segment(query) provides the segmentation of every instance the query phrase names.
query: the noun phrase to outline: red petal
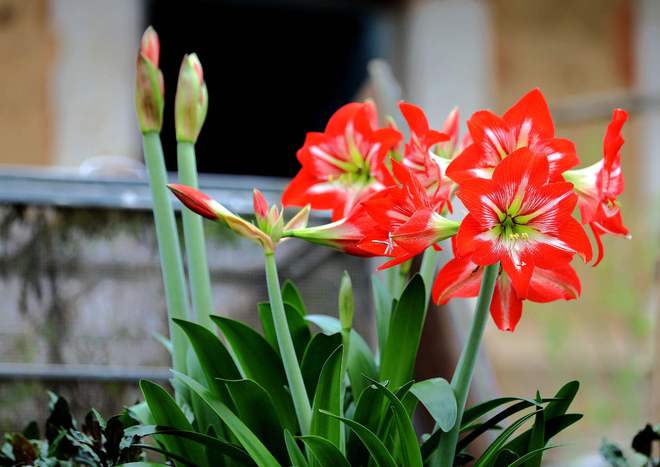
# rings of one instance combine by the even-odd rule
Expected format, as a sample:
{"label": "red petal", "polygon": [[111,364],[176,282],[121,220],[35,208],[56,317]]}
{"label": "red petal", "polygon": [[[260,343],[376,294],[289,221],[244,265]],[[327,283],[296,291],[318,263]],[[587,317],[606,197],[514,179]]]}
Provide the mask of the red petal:
{"label": "red petal", "polygon": [[490,174],[485,169],[491,168],[496,165],[487,159],[484,154],[476,144],[470,144],[466,149],[453,159],[446,169],[446,175],[456,183],[461,183],[466,180],[478,177],[483,178],[490,178]]}
{"label": "red petal", "polygon": [[422,109],[416,105],[404,102],[399,102],[399,108],[405,119],[412,133],[418,135],[425,135],[429,130],[429,126],[428,121]]}
{"label": "red petal", "polygon": [[606,170],[611,170],[613,164],[619,161],[619,151],[624,142],[624,141],[621,135],[622,127],[628,118],[628,114],[623,109],[615,109],[613,112],[611,121],[607,128],[605,137],[604,138],[604,166]]}
{"label": "red petal", "polygon": [[493,296],[490,308],[491,315],[495,323],[500,330],[512,332],[514,331],[522,315],[522,301],[517,294],[513,287],[511,282],[505,273],[501,273],[498,279]]}
{"label": "red petal", "polygon": [[554,137],[554,126],[550,112],[545,98],[540,90],[537,88],[531,91],[524,96],[503,115],[503,120],[516,129],[516,141],[521,132],[521,129],[525,126],[529,126],[530,130],[529,134],[530,138],[530,142],[536,139],[548,139]]}
{"label": "red petal", "polygon": [[549,170],[547,158],[533,153],[527,148],[522,148],[513,152],[507,157],[496,167],[492,177],[493,182],[501,186],[504,190],[508,187],[512,185],[518,190],[524,193],[528,186],[540,186],[544,185],[548,182]]}
{"label": "red petal", "polygon": [[516,142],[515,137],[509,124],[499,117],[491,112],[483,110],[474,113],[467,122],[468,128],[474,142],[483,154],[484,161],[491,167],[495,167],[499,161],[516,149]]}
{"label": "red petal", "polygon": [[562,173],[578,165],[580,161],[577,155],[574,143],[566,139],[553,138],[555,139],[546,140],[533,145],[531,148],[534,152],[545,155],[547,157],[549,165],[549,174],[552,181],[562,181]]}
{"label": "red petal", "polygon": [[324,182],[313,176],[304,166],[285,189],[282,196],[282,202],[283,206],[297,206],[302,207],[310,203],[312,208],[322,210],[335,208],[339,204],[343,205],[344,195],[340,189]]}
{"label": "red petal", "polygon": [[601,236],[603,232],[595,223],[589,223],[590,226],[595,239],[597,244],[598,250],[597,258],[593,264],[593,267],[597,266],[600,263],[604,256],[604,248]]}
{"label": "red petal", "polygon": [[581,285],[578,277],[574,269],[569,264],[562,267],[550,269],[535,268],[534,273],[531,279],[527,299],[536,302],[542,303],[549,302],[561,299],[568,300],[576,299],[581,294]]}
{"label": "red petal", "polygon": [[439,271],[434,282],[432,292],[434,302],[438,304],[445,304],[452,298],[459,298],[473,297],[477,296],[479,291],[483,269],[476,265],[470,260],[469,256],[453,258]]}
{"label": "red petal", "polygon": [[457,147],[456,146],[458,142],[459,130],[459,111],[458,107],[454,107],[448,115],[443,125],[442,132],[448,135],[453,147]]}
{"label": "red petal", "polygon": [[364,107],[364,103],[349,103],[339,108],[330,118],[324,132],[333,135],[342,135],[345,133],[346,127],[354,118],[358,111]]}
{"label": "red petal", "polygon": [[[484,242],[475,238],[484,231],[481,226],[470,213],[464,217],[462,221],[456,236],[456,252],[458,256],[465,256],[471,254]],[[491,264],[497,261],[497,256],[495,255],[495,260],[491,262],[489,258],[479,263],[483,265],[487,264]]]}
{"label": "red petal", "polygon": [[591,245],[588,237],[582,226],[578,221],[571,217],[567,222],[563,224],[559,230],[558,238],[568,245],[580,255],[585,262],[589,262],[591,259],[593,254]]}
{"label": "red petal", "polygon": [[519,297],[524,298],[527,296],[530,282],[534,269],[534,263],[527,258],[522,257],[516,265],[509,255],[503,255],[501,258],[501,262],[502,268],[509,277],[516,292]]}
{"label": "red petal", "polygon": [[[492,227],[500,222],[496,208],[500,212],[506,212],[507,205],[500,204],[495,194],[499,188],[491,180],[475,178],[477,179],[466,180],[460,184],[456,194],[466,208],[479,224],[482,231]],[[488,202],[484,201],[487,198]]]}

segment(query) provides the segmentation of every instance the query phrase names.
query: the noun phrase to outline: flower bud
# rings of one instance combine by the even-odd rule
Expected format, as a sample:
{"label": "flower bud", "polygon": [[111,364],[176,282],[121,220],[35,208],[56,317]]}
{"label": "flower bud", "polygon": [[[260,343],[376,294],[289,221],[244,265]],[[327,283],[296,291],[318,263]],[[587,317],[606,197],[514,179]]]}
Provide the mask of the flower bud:
{"label": "flower bud", "polygon": [[351,279],[347,271],[344,271],[340,285],[339,296],[339,314],[341,326],[343,331],[351,331],[354,313],[354,302]]}
{"label": "flower bud", "polygon": [[164,103],[164,85],[162,73],[158,68],[160,46],[157,34],[153,28],[149,27],[142,35],[140,51],[137,58],[136,89],[136,111],[141,133],[156,132],[161,131]]}
{"label": "flower bud", "polygon": [[207,113],[208,105],[208,97],[206,85],[203,78],[203,73],[201,64],[197,56],[194,54],[185,55],[181,65],[178,81],[175,102],[175,115],[176,135],[177,141],[195,143],[203,125]]}
{"label": "flower bud", "polygon": [[154,67],[158,68],[159,64],[159,59],[160,45],[158,35],[152,26],[149,26],[145,31],[141,39],[140,50],[140,54],[145,57],[148,61],[152,63]]}
{"label": "flower bud", "polygon": [[268,204],[263,194],[257,189],[253,189],[253,207],[255,215],[259,221],[266,218],[268,214]]}

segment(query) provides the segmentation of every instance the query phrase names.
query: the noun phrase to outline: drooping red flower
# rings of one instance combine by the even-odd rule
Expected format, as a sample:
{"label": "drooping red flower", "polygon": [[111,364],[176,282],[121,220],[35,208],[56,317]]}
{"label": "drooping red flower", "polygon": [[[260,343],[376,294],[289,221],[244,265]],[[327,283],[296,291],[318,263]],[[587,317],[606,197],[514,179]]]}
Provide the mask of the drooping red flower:
{"label": "drooping red flower", "polygon": [[609,234],[627,237],[629,233],[628,228],[624,226],[619,206],[617,200],[624,190],[624,180],[620,157],[620,150],[624,142],[621,132],[622,128],[628,117],[627,113],[621,109],[615,109],[605,135],[603,147],[603,158],[596,163],[583,169],[564,172],[564,178],[573,184],[579,200],[578,205],[580,209],[582,224],[589,224],[597,243],[598,253],[594,266],[598,264],[603,258],[603,245],[601,235]]}
{"label": "drooping red flower", "polygon": [[492,171],[504,158],[520,148],[527,147],[534,153],[541,154],[547,158],[551,181],[561,181],[561,174],[579,163],[573,143],[568,140],[554,137],[554,125],[545,98],[539,89],[533,89],[500,117],[487,110],[478,111],[466,122],[473,141],[465,150],[454,159],[447,169],[447,176],[458,183],[471,178],[490,178]]}
{"label": "drooping red flower", "polygon": [[375,105],[371,102],[348,104],[339,109],[330,119],[323,133],[312,132],[308,134],[303,147],[298,151],[297,156],[302,168],[283,193],[282,200],[284,206],[301,206],[309,204],[315,209],[332,210],[333,221],[341,219],[362,199],[372,193],[381,189],[391,182],[384,160],[389,152],[402,139],[402,135],[394,128],[379,128]]}
{"label": "drooping red flower", "polygon": [[[347,216],[337,221],[317,226],[289,229],[284,231],[283,237],[298,238],[313,243],[333,248],[354,256],[370,257],[379,255],[357,247],[366,237],[387,236],[368,214],[362,201],[350,211]],[[367,199],[376,194],[368,195]]]}
{"label": "drooping red flower", "polygon": [[450,237],[456,233],[459,224],[444,217],[440,214],[447,200],[437,191],[431,196],[419,179],[409,168],[398,162],[392,160],[392,171],[398,183],[374,194],[361,203],[368,215],[378,227],[369,229],[357,247],[374,255],[391,257],[391,260],[380,266],[379,270],[399,264],[419,254],[431,245],[438,249],[437,242]]}
{"label": "drooping red flower", "polygon": [[572,184],[564,182],[549,182],[549,164],[546,157],[533,153],[527,148],[521,148],[505,158],[495,169],[491,179],[469,179],[459,184],[457,195],[469,212],[461,223],[456,239],[457,256],[468,256],[475,264],[483,266],[500,262],[520,298],[527,298],[531,278],[535,267],[552,270],[567,265],[577,253],[587,262],[592,256],[591,246],[582,226],[571,215],[577,201]]}
{"label": "drooping red flower", "polygon": [[410,103],[400,102],[399,107],[410,129],[410,141],[404,146],[403,164],[411,170],[432,197],[444,199],[447,205],[451,210],[450,199],[453,183],[447,178],[443,174],[440,158],[433,153],[435,147],[443,143],[450,143],[450,136],[444,133],[430,129],[428,121],[422,109]]}
{"label": "drooping red flower", "polygon": [[[434,301],[439,304],[444,304],[453,298],[463,298],[474,297],[478,295],[483,273],[484,267],[476,264],[467,256],[453,258],[439,272],[434,283],[432,292]],[[552,269],[535,268],[531,276],[526,300],[542,303],[558,300],[572,300],[577,298],[581,291],[581,285],[577,275],[569,263]],[[500,269],[496,283],[492,301],[490,307],[491,316],[499,329],[513,332],[522,315],[522,299],[518,294],[506,272]]]}

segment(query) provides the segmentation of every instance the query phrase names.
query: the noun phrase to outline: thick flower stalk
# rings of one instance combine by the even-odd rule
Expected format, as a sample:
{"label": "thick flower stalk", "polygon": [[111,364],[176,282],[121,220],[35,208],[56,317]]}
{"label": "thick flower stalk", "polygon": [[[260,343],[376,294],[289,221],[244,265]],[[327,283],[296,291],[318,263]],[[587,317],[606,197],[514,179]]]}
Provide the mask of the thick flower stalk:
{"label": "thick flower stalk", "polygon": [[624,181],[620,158],[620,150],[624,142],[621,133],[622,128],[628,117],[627,113],[621,109],[615,109],[605,135],[603,147],[603,159],[590,166],[582,169],[567,171],[563,174],[565,179],[573,184],[578,198],[578,205],[580,209],[582,223],[590,226],[596,240],[598,248],[598,253],[594,266],[602,260],[604,251],[601,235],[610,234],[629,238],[629,230],[623,223],[618,200],[624,189]]}
{"label": "thick flower stalk", "polygon": [[283,212],[276,206],[269,207],[261,192],[253,190],[253,203],[256,220],[256,225],[233,213],[219,203],[203,193],[191,187],[173,184],[170,188],[180,201],[191,210],[202,216],[212,220],[223,222],[236,233],[257,243],[263,247],[268,291],[277,341],[284,366],[288,384],[292,397],[301,432],[305,435],[309,432],[311,420],[311,407],[294,347],[285,312],[274,253],[277,245],[283,240],[282,235],[283,231],[305,227],[309,212],[309,206],[305,207],[285,225],[283,219]]}
{"label": "thick flower stalk", "polygon": [[573,142],[565,139],[555,138],[554,124],[545,99],[540,90],[534,89],[525,96],[500,117],[487,110],[478,111],[466,122],[473,142],[451,162],[447,169],[447,176],[458,183],[471,178],[490,178],[494,168],[506,157],[518,149],[526,147],[532,152],[547,157],[550,177],[553,181],[561,181],[561,174],[579,163]]}
{"label": "thick flower stalk", "polygon": [[187,319],[189,315],[189,306],[179,240],[174,216],[166,186],[167,178],[162,147],[159,135],[162,126],[163,104],[163,81],[161,72],[158,68],[159,46],[158,35],[150,26],[143,35],[137,61],[136,94],[136,111],[142,134],[144,155],[150,183],[157,237],[159,248],[168,314],[169,329],[172,348],[173,366],[175,370],[185,372],[187,348],[188,342],[182,330],[173,325],[172,318]]}
{"label": "thick flower stalk", "polygon": [[283,193],[282,200],[283,206],[303,206],[309,203],[313,209],[332,210],[333,221],[343,218],[365,197],[389,184],[390,178],[385,159],[389,151],[395,147],[403,136],[393,128],[378,128],[378,119],[375,106],[372,102],[348,104],[339,109],[330,119],[323,133],[313,132],[308,134],[302,148],[298,151],[297,156],[302,168]]}
{"label": "thick flower stalk", "polygon": [[[208,98],[201,65],[196,55],[192,54],[184,57],[180,70],[175,101],[175,122],[177,142],[178,180],[180,184],[198,188],[198,181],[195,148],[194,146],[204,121],[208,104]],[[182,213],[185,247],[189,274],[192,305],[197,321],[208,328],[212,328],[210,316],[213,312],[213,302],[202,219],[190,211],[184,209]]]}

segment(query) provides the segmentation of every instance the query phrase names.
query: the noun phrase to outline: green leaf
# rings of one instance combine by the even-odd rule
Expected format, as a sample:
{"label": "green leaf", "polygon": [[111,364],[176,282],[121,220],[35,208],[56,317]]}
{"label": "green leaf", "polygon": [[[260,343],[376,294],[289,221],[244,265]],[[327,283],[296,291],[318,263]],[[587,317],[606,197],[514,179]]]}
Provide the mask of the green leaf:
{"label": "green leaf", "polygon": [[326,439],[319,436],[311,435],[299,437],[304,442],[322,467],[350,467],[350,465],[344,456],[335,445]]}
{"label": "green leaf", "polygon": [[542,459],[541,453],[550,449],[557,448],[559,446],[546,446],[539,448],[535,449],[525,454],[521,457],[515,461],[507,465],[510,467],[517,467],[523,465],[523,463],[527,462],[534,457],[538,456],[539,460]]}
{"label": "green leaf", "polygon": [[[311,334],[307,323],[299,311],[292,305],[288,303],[284,303],[284,307],[290,333],[292,338],[298,361],[302,360],[304,351],[310,340]],[[270,304],[269,302],[261,302],[258,306],[258,311],[264,331],[264,336],[279,355],[279,349]]]}
{"label": "green leaf", "polygon": [[[545,409],[544,418],[545,418],[544,437],[546,443],[559,432],[581,419],[583,415],[575,414],[569,414],[567,417],[565,414],[576,395],[579,388],[579,382],[572,381],[562,386],[555,396]],[[524,454],[529,442],[531,435],[531,430],[527,430],[508,443],[506,447],[520,454]]]}
{"label": "green leaf", "polygon": [[279,418],[284,426],[295,431],[294,427],[298,427],[291,396],[286,388],[287,382],[282,362],[277,353],[264,338],[245,324],[228,318],[217,316],[211,316],[212,320],[218,325],[234,352],[236,358],[246,378],[253,380],[264,388],[268,388],[269,395],[272,399]]}
{"label": "green leaf", "polygon": [[300,315],[304,317],[307,312],[300,292],[296,285],[291,281],[287,279],[284,283],[282,287],[282,297],[284,302],[288,303],[294,307],[298,311]]}
{"label": "green leaf", "polygon": [[338,415],[341,413],[341,392],[342,388],[341,381],[341,373],[342,347],[340,346],[332,353],[325,363],[321,372],[313,402],[310,434],[321,436],[334,444],[337,448],[341,449],[340,442],[340,437],[341,423],[337,420],[326,416],[319,411],[323,410]]}
{"label": "green leaf", "polygon": [[[374,433],[378,433],[379,426],[384,417],[386,407],[385,398],[374,386],[368,386],[361,394],[358,399],[352,419]],[[369,455],[368,451],[358,437],[356,433],[352,432],[348,435],[347,446],[347,455],[352,465],[366,465],[369,459]]]}
{"label": "green leaf", "polygon": [[[194,416],[193,426],[195,430],[202,432],[206,432],[208,428],[212,426],[218,430],[222,430],[222,424],[218,417],[209,410],[204,402],[199,399],[195,394],[188,394],[186,399],[188,402]],[[201,384],[205,384],[205,377],[198,360],[192,347],[187,348],[186,362],[187,374]]]}
{"label": "green leaf", "polygon": [[178,380],[199,396],[223,421],[245,449],[250,456],[259,467],[276,467],[281,466],[277,461],[253,432],[219,399],[209,390],[184,374],[175,371],[174,373],[177,380]]}
{"label": "green leaf", "polygon": [[295,440],[290,431],[286,430],[284,432],[284,437],[291,464],[294,467],[308,467],[308,463],[304,455]]}
{"label": "green leaf", "polygon": [[[582,414],[563,414],[550,419],[545,419],[544,435],[545,443],[546,443],[560,432],[572,425],[584,417]],[[525,448],[528,446],[531,435],[531,430],[527,430],[507,444],[507,448],[520,454],[524,454],[526,452]],[[546,409],[546,417],[547,415],[547,407]]]}
{"label": "green leaf", "polygon": [[331,334],[317,333],[311,339],[304,353],[301,365],[301,371],[309,398],[313,400],[319,378],[323,365],[331,354],[342,344],[342,338],[340,333]]}
{"label": "green leaf", "polygon": [[[530,440],[528,444],[528,452],[538,451],[538,455],[531,457],[525,464],[526,467],[541,467],[542,453],[540,450],[545,446],[544,431],[545,424],[544,411],[538,411],[536,414],[535,419],[530,436]],[[536,401],[540,401],[541,399],[539,392],[537,391]]]}
{"label": "green leaf", "polygon": [[374,274],[372,277],[372,290],[376,316],[376,321],[378,340],[378,347],[382,353],[388,338],[388,336],[391,314],[393,306],[393,296],[378,277]]}
{"label": "green leaf", "polygon": [[410,391],[425,407],[439,426],[442,431],[447,432],[453,428],[456,422],[457,414],[457,405],[454,392],[450,384],[442,378],[433,378],[424,381],[418,382],[412,385]]}
{"label": "green leaf", "polygon": [[473,430],[468,433],[458,442],[456,450],[460,452],[483,433],[491,429],[495,429],[500,422],[517,413],[530,407],[536,406],[543,409],[542,405],[539,407],[540,402],[529,400],[523,400],[503,410],[483,423],[475,426]]}
{"label": "green leaf", "polygon": [[[375,379],[377,376],[377,368],[374,356],[371,350],[366,342],[355,330],[351,330],[351,336],[348,354],[348,358],[347,369],[354,398],[358,398],[364,389],[368,386],[368,382],[364,377]],[[341,333],[341,325],[338,319],[334,317],[325,315],[308,315],[306,319],[316,325],[326,334]]]}
{"label": "green leaf", "polygon": [[174,461],[175,465],[180,465],[190,467],[198,467],[198,465],[189,459],[175,452],[156,446],[145,444],[135,443],[137,444],[132,444],[134,448],[156,452]]}
{"label": "green leaf", "polygon": [[[156,424],[163,425],[186,431],[193,431],[193,427],[175,401],[166,390],[157,384],[147,380],[141,380],[140,387]],[[158,438],[169,451],[200,466],[206,465],[206,457],[203,448],[197,444],[189,441],[176,438],[170,439],[166,439]]]}
{"label": "green leaf", "polygon": [[372,457],[375,463],[379,467],[396,467],[396,462],[381,440],[370,430],[356,421],[338,416],[329,412],[321,411],[325,414],[338,420],[348,425],[361,441],[368,450]]}
{"label": "green leaf", "polygon": [[418,273],[410,281],[404,290],[398,303],[392,315],[388,334],[388,338],[382,353],[380,373],[380,380],[389,381],[391,386],[396,389],[412,378],[426,310],[425,288],[423,280]]}
{"label": "green leaf", "polygon": [[208,329],[196,323],[179,319],[172,320],[184,331],[191,343],[203,372],[205,377],[208,388],[218,397],[231,407],[231,399],[224,384],[218,379],[240,379],[241,375],[233,359],[220,339]]}
{"label": "green leaf", "polygon": [[394,413],[401,445],[401,455],[403,460],[403,464],[409,467],[422,467],[422,460],[418,442],[414,428],[404,406],[396,395],[379,382],[372,380],[372,383],[390,402],[391,407]]}
{"label": "green leaf", "polygon": [[245,379],[243,380],[224,381],[229,391],[237,409],[236,413],[243,422],[264,444],[271,453],[281,462],[288,458],[284,448],[283,427],[276,413],[272,399],[262,387],[252,380]]}
{"label": "green leaf", "polygon": [[241,448],[222,440],[199,432],[171,429],[172,428],[158,426],[155,432],[150,434],[166,436],[175,436],[181,438],[188,439],[203,445],[210,449],[218,451],[224,455],[244,465],[255,465],[247,453]]}
{"label": "green leaf", "polygon": [[544,409],[539,409],[539,410],[522,417],[513,423],[502,432],[491,444],[480,458],[476,462],[473,467],[484,467],[492,465],[495,461],[502,448],[506,442],[520,426],[526,422],[530,418],[534,416]]}
{"label": "green leaf", "polygon": [[484,402],[471,407],[465,410],[462,418],[461,425],[462,430],[487,413],[502,405],[516,401],[524,401],[530,403],[527,407],[535,405],[539,407],[543,406],[542,404],[537,402],[532,399],[513,397],[501,397]]}

